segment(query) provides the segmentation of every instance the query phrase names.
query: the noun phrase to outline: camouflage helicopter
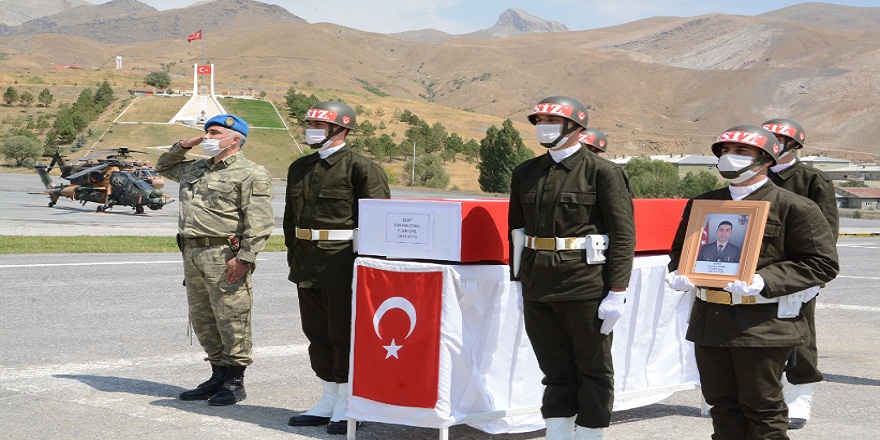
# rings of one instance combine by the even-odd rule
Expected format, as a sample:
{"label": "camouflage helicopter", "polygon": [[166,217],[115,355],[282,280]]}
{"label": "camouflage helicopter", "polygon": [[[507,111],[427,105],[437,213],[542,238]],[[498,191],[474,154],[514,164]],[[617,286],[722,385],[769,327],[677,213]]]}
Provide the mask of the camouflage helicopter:
{"label": "camouflage helicopter", "polygon": [[[154,185],[164,186],[164,180],[143,162],[125,162],[118,158],[126,155],[133,150],[122,148],[116,150],[118,154],[105,155],[97,164],[88,163],[84,165],[67,165],[60,154],[56,153],[49,167],[42,164],[35,166],[46,189],[43,193],[50,196],[49,206],[53,207],[61,197],[78,200],[84,205],[88,202],[99,203],[95,212],[102,213],[116,205],[131,206],[137,215],[145,212],[144,206],[156,211],[174,200],[162,195],[162,191]],[[61,170],[61,177],[69,181],[69,184],[58,184],[52,181],[49,172],[57,164]],[[94,156],[88,156],[79,160],[86,160]]]}
{"label": "camouflage helicopter", "polygon": [[[120,147],[121,148],[101,150],[105,152],[88,155],[74,160],[69,164],[59,152],[55,152],[47,169],[50,174],[55,166],[59,167],[62,179],[83,170],[105,162],[116,162],[121,171],[131,172],[136,177],[143,180],[155,189],[160,189],[164,187],[165,181],[152,167],[152,163],[148,160],[134,159],[127,161],[123,159],[131,159],[131,153],[146,153],[141,151]],[[92,161],[96,158],[100,158],[96,161]]]}

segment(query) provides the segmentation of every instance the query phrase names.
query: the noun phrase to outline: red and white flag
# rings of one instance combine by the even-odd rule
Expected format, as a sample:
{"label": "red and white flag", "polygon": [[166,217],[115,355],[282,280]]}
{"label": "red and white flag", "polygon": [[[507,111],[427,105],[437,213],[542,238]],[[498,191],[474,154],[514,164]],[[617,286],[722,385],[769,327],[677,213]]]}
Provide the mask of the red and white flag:
{"label": "red and white flag", "polygon": [[352,395],[387,404],[406,407],[432,408],[437,404],[440,365],[441,322],[444,272],[440,271],[417,271],[399,272],[358,265],[357,270],[356,301],[352,356]]}
{"label": "red and white flag", "polygon": [[209,65],[198,65],[197,68],[197,74],[211,74],[212,69],[211,67],[213,66]]}
{"label": "red and white flag", "polygon": [[191,34],[187,39],[188,42],[191,42],[195,40],[201,40],[202,38],[202,29],[199,30]]}
{"label": "red and white flag", "polygon": [[709,217],[707,214],[705,223],[701,233],[700,242],[700,249],[709,242]]}

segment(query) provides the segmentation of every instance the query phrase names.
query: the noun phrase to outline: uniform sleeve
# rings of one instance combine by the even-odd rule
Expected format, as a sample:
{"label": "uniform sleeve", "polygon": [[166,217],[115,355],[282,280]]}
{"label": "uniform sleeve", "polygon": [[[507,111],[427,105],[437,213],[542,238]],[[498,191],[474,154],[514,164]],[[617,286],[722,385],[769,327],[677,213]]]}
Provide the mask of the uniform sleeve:
{"label": "uniform sleeve", "polygon": [[606,254],[606,264],[610,288],[624,289],[628,287],[633,265],[635,242],[634,209],[627,182],[627,178],[619,167],[600,167],[598,171],[597,182],[603,190],[597,192],[597,206],[600,211],[609,239],[609,245]]}
{"label": "uniform sleeve", "polygon": [[254,262],[257,252],[262,251],[274,227],[274,217],[271,203],[273,196],[273,189],[270,176],[264,169],[259,169],[242,183],[242,211],[243,227],[241,245],[238,256],[242,260]]}
{"label": "uniform sleeve", "polygon": [[180,177],[183,173],[186,167],[195,161],[190,160],[186,160],[186,155],[189,149],[185,149],[180,146],[179,142],[175,142],[170,149],[161,155],[158,160],[155,168],[156,172],[164,177],[176,182],[180,182]]}
{"label": "uniform sleeve", "polygon": [[815,175],[810,185],[808,197],[812,200],[817,203],[821,211],[831,228],[835,241],[839,234],[839,217],[836,196],[832,182],[823,172]]}
{"label": "uniform sleeve", "polygon": [[291,193],[290,189],[294,166],[292,163],[288,170],[285,195],[285,206],[283,216],[283,228],[285,241],[285,245],[289,252],[292,252],[295,236],[295,227],[293,207],[294,205],[291,199]]}
{"label": "uniform sleeve", "polygon": [[518,169],[515,169],[511,176],[508,221],[508,229],[507,238],[509,245],[509,267],[511,280],[515,280],[518,278],[513,276],[513,253],[515,250],[511,238],[511,230],[525,227],[525,220],[520,197],[520,181]]}
{"label": "uniform sleeve", "polygon": [[680,263],[682,250],[691,210],[694,199],[690,199],[686,204],[679,224],[674,237],[669,255],[670,259],[668,266],[668,272],[677,271]]}
{"label": "uniform sleeve", "polygon": [[390,191],[385,171],[379,165],[370,163],[363,167],[359,167],[359,172],[355,177],[357,179],[354,186],[355,190],[356,200],[365,199],[386,199],[390,198]]}
{"label": "uniform sleeve", "polygon": [[818,206],[811,201],[804,199],[804,203],[793,204],[786,216],[780,232],[784,236],[784,247],[785,259],[764,266],[756,271],[765,279],[765,288],[761,295],[771,298],[790,294],[819,284],[826,283],[834,279],[839,271],[839,263],[836,248],[836,241]]}

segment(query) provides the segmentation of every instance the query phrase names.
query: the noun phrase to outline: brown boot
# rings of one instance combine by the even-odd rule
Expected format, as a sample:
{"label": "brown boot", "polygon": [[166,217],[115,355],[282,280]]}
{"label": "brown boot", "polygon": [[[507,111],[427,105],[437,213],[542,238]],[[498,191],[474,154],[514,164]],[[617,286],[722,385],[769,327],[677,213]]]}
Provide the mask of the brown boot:
{"label": "brown boot", "polygon": [[212,376],[207,380],[194,389],[183,392],[179,395],[180,400],[188,401],[197,400],[207,400],[218,391],[223,386],[227,372],[227,367],[225,366],[211,364],[212,370]]}

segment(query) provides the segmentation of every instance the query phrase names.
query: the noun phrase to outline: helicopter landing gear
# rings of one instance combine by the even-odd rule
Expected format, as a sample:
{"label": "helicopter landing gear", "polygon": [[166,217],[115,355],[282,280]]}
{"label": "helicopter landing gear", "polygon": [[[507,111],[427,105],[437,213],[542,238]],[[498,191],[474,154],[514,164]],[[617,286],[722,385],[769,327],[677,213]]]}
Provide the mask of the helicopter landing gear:
{"label": "helicopter landing gear", "polygon": [[144,214],[145,211],[143,206],[141,205],[137,205],[139,206],[135,206],[134,211],[135,209],[135,214]]}

